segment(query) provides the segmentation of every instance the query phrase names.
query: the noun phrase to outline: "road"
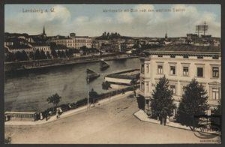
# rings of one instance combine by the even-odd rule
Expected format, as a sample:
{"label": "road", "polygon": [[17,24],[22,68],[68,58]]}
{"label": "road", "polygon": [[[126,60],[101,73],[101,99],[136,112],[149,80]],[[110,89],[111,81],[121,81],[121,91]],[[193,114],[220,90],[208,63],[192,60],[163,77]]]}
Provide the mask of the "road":
{"label": "road", "polygon": [[138,111],[137,102],[135,98],[129,98],[125,97],[115,101],[110,100],[109,103],[98,105],[92,108],[85,112],[73,115],[69,117],[65,118],[49,123],[40,125],[32,126],[5,126],[5,137],[11,136],[12,141],[11,143],[36,144],[146,144],[179,143],[204,143],[204,139],[198,138],[194,132],[151,123],[147,122],[143,122],[136,118],[133,114]]}

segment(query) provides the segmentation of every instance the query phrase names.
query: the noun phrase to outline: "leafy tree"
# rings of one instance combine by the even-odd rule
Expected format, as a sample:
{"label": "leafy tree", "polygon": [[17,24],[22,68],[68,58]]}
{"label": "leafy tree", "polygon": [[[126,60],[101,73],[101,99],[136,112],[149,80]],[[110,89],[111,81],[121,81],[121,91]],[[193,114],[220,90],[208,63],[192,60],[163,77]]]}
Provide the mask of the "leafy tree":
{"label": "leafy tree", "polygon": [[47,56],[46,56],[44,51],[42,49],[40,53],[40,58],[43,59],[47,59]]}
{"label": "leafy tree", "polygon": [[57,58],[58,56],[55,50],[56,49],[51,49],[51,53],[53,57],[53,58]]}
{"label": "leafy tree", "polygon": [[62,58],[62,53],[63,55],[62,51],[58,51],[58,53],[57,51],[58,57]]}
{"label": "leafy tree", "polygon": [[107,38],[108,40],[110,36],[110,35],[109,31],[106,36]]}
{"label": "leafy tree", "polygon": [[41,55],[39,50],[36,50],[34,55],[34,59],[37,60],[41,59]]}
{"label": "leafy tree", "polygon": [[22,54],[22,59],[20,59],[24,61],[29,59],[26,52],[23,50],[21,56]]}
{"label": "leafy tree", "polygon": [[51,55],[50,55],[49,51],[47,51],[46,56],[48,59],[51,59]]}
{"label": "leafy tree", "polygon": [[34,53],[32,52],[29,53],[29,58],[32,60],[34,60]]}
{"label": "leafy tree", "polygon": [[56,108],[57,106],[60,101],[61,97],[56,93],[55,94],[47,98],[47,102],[50,103],[52,103]]}
{"label": "leafy tree", "polygon": [[17,51],[15,54],[17,60],[22,61],[24,61],[28,59],[27,55],[25,51],[19,52],[21,51]]}
{"label": "leafy tree", "polygon": [[7,54],[6,52],[5,59],[6,62],[11,62],[16,60],[16,55],[14,53],[8,52]]}
{"label": "leafy tree", "polygon": [[173,95],[172,91],[169,88],[169,83],[168,79],[165,78],[165,76],[161,78],[160,78],[159,82],[156,86],[156,88],[157,89],[153,90],[151,105],[152,116],[155,117],[159,117],[162,125],[163,121],[165,126],[165,123],[167,116],[171,116],[173,111],[176,107],[173,103],[172,95]]}
{"label": "leafy tree", "polygon": [[197,118],[195,118],[195,116],[204,115],[206,110],[208,110],[209,106],[208,107],[207,100],[208,98],[207,93],[203,86],[200,84],[194,79],[190,82],[191,83],[184,88],[185,92],[182,96],[182,99],[180,103],[176,117],[177,122],[181,123],[183,125],[189,126],[193,126],[198,125],[199,121],[199,119]]}

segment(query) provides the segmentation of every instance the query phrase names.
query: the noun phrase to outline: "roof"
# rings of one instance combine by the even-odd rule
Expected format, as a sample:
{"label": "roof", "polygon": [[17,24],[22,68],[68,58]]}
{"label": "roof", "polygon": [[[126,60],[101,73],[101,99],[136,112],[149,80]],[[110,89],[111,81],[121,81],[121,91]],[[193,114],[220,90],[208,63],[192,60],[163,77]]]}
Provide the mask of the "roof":
{"label": "roof", "polygon": [[3,41],[8,42],[17,42],[21,41],[28,42],[24,39],[22,38],[18,38],[12,37],[14,38],[4,38],[5,40]]}
{"label": "roof", "polygon": [[198,46],[186,44],[182,44],[184,45],[171,45],[160,47],[149,49],[145,50],[144,52],[148,54],[184,54],[188,55],[205,54],[221,54],[221,47],[215,46]]}
{"label": "roof", "polygon": [[75,38],[89,38],[92,39],[90,37],[86,36],[75,36]]}
{"label": "roof", "polygon": [[10,33],[6,32],[5,35],[7,37],[12,36],[10,37],[14,36],[12,37],[17,37],[22,36],[26,37],[30,36],[26,33]]}
{"label": "roof", "polygon": [[42,43],[38,42],[36,43],[29,43],[33,46],[50,46],[50,45],[46,43]]}
{"label": "roof", "polygon": [[31,46],[25,45],[8,45],[10,46],[6,46],[10,49],[22,49],[33,48]]}
{"label": "roof", "polygon": [[56,40],[61,39],[72,39],[72,38],[68,36],[64,36],[59,35],[55,36],[52,36],[51,40],[52,39]]}
{"label": "roof", "polygon": [[58,44],[54,46],[54,49],[70,49],[64,45]]}

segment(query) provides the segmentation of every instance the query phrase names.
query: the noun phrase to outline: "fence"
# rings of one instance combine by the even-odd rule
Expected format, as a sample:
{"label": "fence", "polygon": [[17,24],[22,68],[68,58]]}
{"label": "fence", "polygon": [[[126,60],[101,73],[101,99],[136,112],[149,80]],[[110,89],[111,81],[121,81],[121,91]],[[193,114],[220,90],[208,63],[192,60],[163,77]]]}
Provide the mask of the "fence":
{"label": "fence", "polygon": [[34,112],[5,112],[5,121],[13,120],[17,120],[34,121],[38,119],[38,113]]}

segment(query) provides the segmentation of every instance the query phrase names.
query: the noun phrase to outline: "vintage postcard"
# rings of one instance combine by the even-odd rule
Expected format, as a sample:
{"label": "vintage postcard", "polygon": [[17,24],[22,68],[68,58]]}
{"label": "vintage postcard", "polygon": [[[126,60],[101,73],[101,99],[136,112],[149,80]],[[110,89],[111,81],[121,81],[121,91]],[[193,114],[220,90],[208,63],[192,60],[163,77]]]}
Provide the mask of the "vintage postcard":
{"label": "vintage postcard", "polygon": [[5,75],[4,88],[4,104],[5,144],[221,144],[221,127],[222,123],[221,98],[221,4],[216,4],[4,4],[4,71]]}

